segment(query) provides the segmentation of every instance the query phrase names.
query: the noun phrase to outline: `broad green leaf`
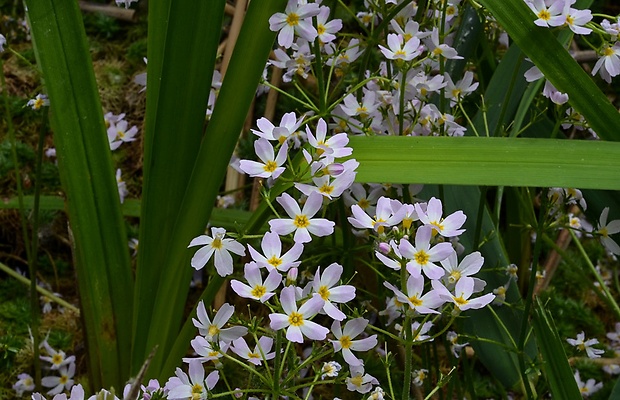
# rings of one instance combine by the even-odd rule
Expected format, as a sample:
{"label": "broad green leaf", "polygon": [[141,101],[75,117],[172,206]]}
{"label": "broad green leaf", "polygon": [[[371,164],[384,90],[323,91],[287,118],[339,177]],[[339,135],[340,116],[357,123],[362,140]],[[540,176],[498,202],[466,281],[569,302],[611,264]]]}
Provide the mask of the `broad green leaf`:
{"label": "broad green leaf", "polygon": [[[171,266],[161,262],[169,252],[174,225],[182,202],[202,138],[207,104],[221,30],[225,1],[162,0],[149,3],[148,59],[146,129],[144,140],[144,184],[143,188],[140,233],[140,247],[136,277],[135,308],[132,372],[136,373],[152,349],[146,346],[146,336],[160,333],[160,319],[153,311],[154,300],[158,295],[157,289],[162,270]],[[184,292],[171,292],[180,300],[185,301]]]}
{"label": "broad green leaf", "polygon": [[534,14],[522,0],[480,0],[479,2],[489,10],[523,52],[532,60],[550,82],[560,91],[569,95],[571,105],[584,116],[590,125],[602,139],[620,141],[620,115],[604,94],[595,84],[592,79],[577,63],[557,40],[550,29],[536,26],[533,22],[536,18]]}
{"label": "broad green leaf", "polygon": [[353,157],[360,163],[356,180],[360,182],[376,182],[479,185],[598,188],[603,189],[620,189],[620,144],[597,141],[545,140],[520,138],[434,137],[351,137],[349,142],[353,150]]}
{"label": "broad green leaf", "polygon": [[554,398],[563,399],[581,399],[582,397],[573,375],[568,359],[563,346],[563,342],[558,333],[553,320],[550,314],[537,298],[534,310],[532,321],[537,340],[538,346],[542,356],[543,362],[542,366],[550,386],[551,392]]}
{"label": "broad green leaf", "polygon": [[181,321],[192,269],[189,262],[190,255],[198,249],[187,250],[187,246],[193,238],[203,233],[239,135],[273,43],[276,33],[269,30],[268,19],[276,12],[283,10],[286,4],[286,0],[265,0],[251,2],[214,109],[196,159],[175,226],[168,245],[169,251],[160,261],[165,263],[166,267],[162,272],[157,293],[176,293],[173,299],[161,295],[155,299],[153,311],[153,320],[157,319],[156,328],[149,331],[146,348],[150,349],[159,344],[159,349],[151,364],[151,369],[156,376],[164,363],[163,356],[168,354],[174,343],[181,325]]}
{"label": "broad green leaf", "polygon": [[26,1],[38,63],[43,73],[46,89],[50,99],[50,112],[61,177],[66,196],[70,227],[75,246],[74,254],[86,335],[86,345],[89,349],[89,362],[90,384],[97,387],[121,387],[128,375],[131,338],[126,333],[131,331],[131,308],[133,288],[129,256],[117,187],[100,103],[80,11],[76,2],[52,0]]}

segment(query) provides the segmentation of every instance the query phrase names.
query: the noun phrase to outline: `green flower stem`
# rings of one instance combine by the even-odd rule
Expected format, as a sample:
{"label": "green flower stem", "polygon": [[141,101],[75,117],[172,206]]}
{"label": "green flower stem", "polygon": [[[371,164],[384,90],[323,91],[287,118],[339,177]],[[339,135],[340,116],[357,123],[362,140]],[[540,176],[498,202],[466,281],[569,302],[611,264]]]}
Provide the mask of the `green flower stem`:
{"label": "green flower stem", "polygon": [[215,394],[211,394],[210,393],[209,398],[217,398],[229,396],[233,395],[236,393],[263,393],[267,394],[272,393],[270,390],[262,389],[236,389],[236,390],[225,392]]}
{"label": "green flower stem", "polygon": [[600,286],[600,290],[603,292],[615,315],[617,320],[620,320],[620,308],[615,300],[613,296],[603,281],[599,273],[597,272],[595,267],[588,256],[580,241],[576,236],[573,230],[570,230],[571,237],[577,246],[583,258],[590,270],[592,272]]}
{"label": "green flower stem", "polygon": [[231,356],[225,353],[221,353],[225,358],[229,360],[234,362],[239,365],[243,368],[249,371],[254,374],[258,377],[267,385],[269,385],[269,381],[264,375],[259,372],[253,367],[247,364],[242,362]]}
{"label": "green flower stem", "polygon": [[283,385],[285,385],[292,379],[298,376],[298,372],[309,364],[317,360],[319,360],[333,353],[333,347],[328,350],[315,356],[309,357],[294,369],[287,374],[287,378],[283,381]]}
{"label": "green flower stem", "polygon": [[[317,80],[317,84],[319,92],[318,97],[319,103],[318,107],[320,116],[321,114],[322,116],[326,109],[326,89],[324,81],[323,64],[321,54],[321,48],[317,37],[314,42],[313,51],[315,58],[315,66],[314,70]],[[316,21],[316,16],[312,19]]]}
{"label": "green flower stem", "polygon": [[525,354],[523,351],[526,343],[529,323],[529,316],[531,311],[533,300],[533,294],[536,283],[536,272],[538,260],[541,253],[545,226],[545,221],[548,211],[548,206],[549,200],[547,195],[548,191],[546,188],[541,195],[541,205],[539,211],[536,233],[537,233],[532,260],[532,267],[530,273],[530,278],[527,293],[525,297],[525,307],[520,330],[518,344],[518,357],[523,384],[528,398],[533,398],[534,396],[526,373]]}
{"label": "green flower stem", "polygon": [[304,398],[304,400],[309,400],[310,396],[315,385],[316,385],[320,375],[320,373],[315,373],[315,376],[313,381],[312,384],[309,389]]}
{"label": "green flower stem", "polygon": [[274,372],[274,377],[272,386],[273,390],[273,398],[276,399],[279,397],[280,387],[280,375],[282,360],[282,355],[281,351],[282,345],[282,330],[276,331],[275,349]]}
{"label": "green flower stem", "polygon": [[405,334],[405,339],[404,343],[405,349],[405,364],[403,381],[403,385],[402,400],[408,400],[411,386],[412,363],[413,353],[413,346],[411,324],[411,317],[407,315],[404,322],[403,327]]}

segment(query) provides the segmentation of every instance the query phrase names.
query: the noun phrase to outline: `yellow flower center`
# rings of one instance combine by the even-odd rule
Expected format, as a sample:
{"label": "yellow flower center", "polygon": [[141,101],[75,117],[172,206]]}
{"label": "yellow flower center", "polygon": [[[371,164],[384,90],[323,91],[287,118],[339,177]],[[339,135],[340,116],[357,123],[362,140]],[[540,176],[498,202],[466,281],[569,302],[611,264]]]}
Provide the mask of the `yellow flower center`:
{"label": "yellow flower center", "polygon": [[212,247],[218,250],[222,249],[223,246],[222,241],[219,237],[215,237],[217,238],[214,238],[211,244]]}
{"label": "yellow flower center", "polygon": [[571,15],[567,15],[566,18],[566,24],[570,25],[571,27],[574,23],[574,19]]}
{"label": "yellow flower center", "polygon": [[267,291],[265,286],[264,286],[259,285],[255,286],[251,292],[251,295],[256,298],[260,298],[265,295],[265,294]]}
{"label": "yellow flower center", "polygon": [[260,359],[260,355],[257,353],[249,353],[248,356],[248,358],[251,358]]}
{"label": "yellow flower center", "polygon": [[460,308],[460,307],[465,305],[468,304],[468,300],[464,299],[462,295],[458,297],[454,297],[454,300],[458,307]]}
{"label": "yellow flower center", "polygon": [[362,385],[363,381],[363,379],[361,375],[359,375],[352,377],[350,380],[352,384],[358,387]]}
{"label": "yellow flower center", "polygon": [[52,357],[52,363],[55,365],[59,365],[62,363],[63,359],[62,355],[58,354],[54,354]]}
{"label": "yellow flower center", "polygon": [[409,297],[409,301],[416,307],[421,306],[423,303],[423,301],[416,296],[418,295],[414,295],[414,296]]}
{"label": "yellow flower center", "polygon": [[310,224],[309,220],[308,219],[305,215],[297,215],[294,220],[294,225],[298,228],[307,228]]}
{"label": "yellow flower center", "polygon": [[437,47],[432,51],[433,55],[438,56],[442,55],[443,51],[440,47]]}
{"label": "yellow flower center", "polygon": [[324,25],[320,24],[317,27],[317,32],[319,36],[325,33],[326,31],[326,29]]}
{"label": "yellow flower center", "polygon": [[120,139],[121,137],[121,139],[125,137],[125,132],[121,130],[117,130],[117,134]]}
{"label": "yellow flower center", "polygon": [[344,349],[349,349],[352,344],[352,342],[349,336],[345,335],[340,338],[339,341]]}
{"label": "yellow flower center", "polygon": [[208,335],[213,337],[219,333],[219,328],[215,325],[210,325],[208,329]]}
{"label": "yellow flower center", "polygon": [[264,171],[271,173],[275,171],[277,168],[277,163],[274,161],[270,160],[263,166]]}
{"label": "yellow flower center", "polygon": [[598,234],[600,234],[604,237],[608,237],[608,231],[606,227],[601,228],[598,232],[600,233]]}
{"label": "yellow flower center", "polygon": [[271,265],[275,268],[276,268],[282,264],[282,259],[277,257],[274,254],[269,260],[268,258],[267,263]]}
{"label": "yellow flower center", "polygon": [[427,264],[428,263],[430,258],[428,254],[423,250],[421,250],[414,254],[414,259],[418,264],[422,266]]}
{"label": "yellow flower center", "polygon": [[44,106],[44,100],[41,98],[36,98],[32,107],[35,110],[37,110]]}
{"label": "yellow flower center", "polygon": [[404,230],[405,229],[409,229],[411,227],[413,220],[410,218],[404,218],[402,222]]}
{"label": "yellow flower center", "polygon": [[289,324],[297,327],[303,325],[304,321],[303,319],[303,315],[297,312],[292,312],[289,316]]}
{"label": "yellow flower center", "polygon": [[322,285],[318,291],[318,293],[323,299],[323,300],[327,301],[329,298],[330,293],[327,287],[323,285],[323,287]]}
{"label": "yellow flower center", "polygon": [[452,283],[454,283],[458,281],[461,277],[461,272],[457,270],[458,271],[452,271],[450,275],[449,280]]}
{"label": "yellow flower center", "polygon": [[319,188],[319,190],[321,193],[328,194],[328,195],[332,193],[334,189],[334,187],[333,186],[326,183],[324,185]]}
{"label": "yellow flower center", "polygon": [[297,14],[293,13],[289,14],[288,14],[286,19],[286,23],[291,26],[295,26],[298,25],[299,21],[299,17]]}
{"label": "yellow flower center", "polygon": [[63,385],[65,385],[68,381],[69,379],[67,375],[62,375],[59,380],[59,383]]}
{"label": "yellow flower center", "polygon": [[404,57],[406,56],[406,52],[403,50],[396,50],[398,51],[394,52],[394,57]]}
{"label": "yellow flower center", "polygon": [[360,202],[357,203],[360,208],[364,210],[368,208],[370,205],[369,201],[365,198],[358,201]]}
{"label": "yellow flower center", "polygon": [[603,52],[603,56],[607,56],[608,57],[614,55],[614,51],[611,47],[607,47]]}
{"label": "yellow flower center", "polygon": [[544,9],[540,11],[537,16],[541,19],[541,20],[546,21],[550,20],[551,16],[548,10],[546,9]]}

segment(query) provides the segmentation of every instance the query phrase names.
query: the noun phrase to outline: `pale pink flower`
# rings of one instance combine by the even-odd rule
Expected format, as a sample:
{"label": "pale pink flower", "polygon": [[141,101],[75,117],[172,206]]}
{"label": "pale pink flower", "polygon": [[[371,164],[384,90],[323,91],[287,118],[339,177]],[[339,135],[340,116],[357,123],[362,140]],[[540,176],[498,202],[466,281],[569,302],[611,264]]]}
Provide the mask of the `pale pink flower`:
{"label": "pale pink flower", "polygon": [[51,388],[46,394],[54,395],[59,394],[65,390],[69,390],[73,386],[74,382],[73,377],[75,373],[76,366],[74,362],[71,362],[67,365],[63,365],[59,367],[57,371],[61,376],[48,376],[41,378],[41,385],[47,388]]}
{"label": "pale pink flower", "polygon": [[529,0],[525,2],[537,17],[534,23],[539,26],[544,27],[555,27],[563,25],[567,19],[564,14],[565,8],[565,0]]}
{"label": "pale pink flower", "polygon": [[387,43],[389,48],[379,45],[380,50],[387,59],[394,60],[399,60],[410,61],[419,56],[422,52],[424,48],[420,43],[420,39],[418,37],[414,36],[407,40],[405,40],[403,36],[399,34],[390,33],[387,37]]}
{"label": "pale pink flower", "polygon": [[592,71],[592,75],[595,75],[599,70],[602,78],[609,83],[611,83],[611,78],[616,76],[620,74],[620,42],[616,42],[613,46],[608,46],[603,49],[601,58],[596,62],[594,67]]}
{"label": "pale pink flower", "polygon": [[366,374],[364,370],[363,365],[359,365],[355,366],[350,366],[350,377],[346,378],[347,389],[350,391],[356,391],[363,394],[371,391],[373,386],[379,384],[378,380],[370,374]]}

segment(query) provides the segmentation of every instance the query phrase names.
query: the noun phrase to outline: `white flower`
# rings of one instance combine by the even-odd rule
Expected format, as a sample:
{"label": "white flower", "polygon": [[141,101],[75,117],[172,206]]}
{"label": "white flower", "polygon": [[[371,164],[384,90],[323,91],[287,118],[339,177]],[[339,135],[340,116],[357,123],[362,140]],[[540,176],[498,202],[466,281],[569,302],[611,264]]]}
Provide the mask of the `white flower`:
{"label": "white flower", "polygon": [[286,168],[282,166],[286,161],[288,152],[288,145],[285,141],[278,152],[277,156],[275,156],[274,149],[268,139],[260,138],[254,142],[255,151],[261,162],[249,160],[240,160],[240,169],[252,177],[270,178],[276,179],[284,172]]}
{"label": "white flower", "polygon": [[52,395],[58,394],[64,391],[69,389],[73,386],[74,380],[72,379],[75,373],[76,366],[74,362],[72,362],[67,365],[64,365],[58,368],[59,376],[47,376],[42,378],[41,383],[44,387],[52,388],[46,393]]}
{"label": "white flower", "polygon": [[593,339],[585,340],[585,335],[583,331],[577,335],[576,339],[568,338],[566,339],[569,344],[576,347],[581,351],[585,351],[589,358],[600,358],[604,351],[604,350],[592,348],[591,346],[599,343],[597,339]]}
{"label": "white flower", "polygon": [[0,53],[3,52],[4,52],[4,47],[6,44],[6,39],[4,35],[0,34]]}
{"label": "white flower", "polygon": [[61,367],[65,366],[75,361],[75,356],[66,357],[65,352],[61,350],[57,351],[52,348],[47,342],[48,341],[43,341],[42,346],[46,349],[48,356],[41,356],[40,359],[51,363],[52,364],[50,368],[53,370],[57,370]]}
{"label": "white flower", "polygon": [[455,307],[462,311],[470,309],[479,309],[484,307],[493,301],[495,297],[493,293],[488,293],[482,296],[472,299],[470,298],[474,292],[475,283],[473,278],[469,277],[462,277],[456,284],[454,290],[454,295],[447,290],[439,281],[432,281],[431,283],[434,289],[438,291],[440,298],[446,301],[454,303]]}
{"label": "white flower", "polygon": [[49,106],[50,104],[48,97],[44,94],[43,94],[38,93],[35,97],[35,98],[28,101],[27,106],[31,107],[34,110],[38,110],[42,107],[45,106]]}
{"label": "white flower", "polygon": [[331,235],[334,230],[335,222],[322,218],[312,218],[321,208],[323,200],[323,196],[317,192],[313,192],[308,197],[302,209],[300,209],[299,204],[289,194],[284,193],[276,199],[283,207],[290,218],[272,219],[269,223],[271,230],[281,235],[286,235],[295,232],[294,239],[295,243],[306,243],[312,240],[310,233],[320,237]]}
{"label": "white flower", "polygon": [[366,375],[362,364],[357,366],[350,366],[350,377],[346,378],[347,389],[350,391],[356,391],[360,393],[367,393],[371,391],[373,385],[377,385],[380,383],[371,375],[367,374]]}
{"label": "white flower", "polygon": [[330,340],[334,348],[334,352],[342,351],[343,358],[351,366],[359,366],[364,363],[354,355],[352,351],[367,351],[373,348],[377,345],[377,334],[363,339],[353,340],[364,331],[369,321],[363,318],[357,318],[347,322],[342,330],[339,320],[334,321],[331,328],[336,340]]}
{"label": "white flower", "polygon": [[609,83],[611,83],[611,78],[617,76],[620,72],[620,42],[616,42],[613,46],[608,46],[604,49],[602,53],[602,57],[597,61],[592,71],[592,75],[595,75],[599,70],[602,78]]}
{"label": "white flower", "polygon": [[122,143],[136,141],[135,135],[136,136],[138,132],[138,129],[135,125],[128,129],[128,122],[122,119],[115,122],[109,122],[109,126],[107,130],[107,133],[111,150],[116,150]]}
{"label": "white flower", "polygon": [[236,354],[255,365],[261,365],[263,360],[272,360],[275,356],[275,352],[270,352],[273,345],[273,339],[266,336],[264,336],[259,339],[258,343],[252,351],[245,340],[242,338],[237,339],[232,343],[233,345],[230,349]]}
{"label": "white flower", "polygon": [[324,362],[322,369],[321,370],[322,376],[321,374],[321,379],[325,379],[327,377],[336,377],[341,369],[341,365],[338,363],[334,361]]}
{"label": "white flower", "polygon": [[205,245],[197,251],[192,258],[191,263],[192,267],[198,270],[202,269],[206,264],[215,252],[215,267],[219,275],[223,277],[229,275],[233,272],[233,260],[229,251],[241,256],[245,255],[245,248],[239,243],[233,239],[225,238],[226,229],[213,227],[212,232],[213,237],[206,235],[201,235],[195,238],[190,243],[188,247],[200,245]]}
{"label": "white flower", "polygon": [[579,371],[576,369],[574,376],[578,386],[580,392],[583,397],[587,397],[592,394],[599,390],[603,387],[603,383],[601,382],[596,383],[595,379],[588,379],[585,383],[581,380]]}
{"label": "white flower", "polygon": [[288,286],[281,290],[280,301],[285,314],[277,313],[273,313],[269,315],[271,329],[276,330],[287,328],[286,337],[290,342],[303,343],[305,336],[312,340],[324,340],[329,330],[318,324],[309,320],[322,309],[324,301],[319,295],[315,294],[298,309],[296,304],[295,297],[296,288],[293,286]]}
{"label": "white flower", "polygon": [[18,397],[21,397],[25,391],[32,392],[35,388],[34,379],[27,373],[22,373],[17,376],[18,380],[12,387],[15,390]]}
{"label": "white flower", "polygon": [[211,390],[217,383],[219,379],[219,371],[214,371],[209,374],[205,380],[204,375],[204,369],[200,360],[193,360],[189,362],[189,376],[179,368],[176,369],[176,376],[169,379],[164,388],[169,391],[167,398],[171,400],[199,400],[206,399],[208,394],[206,390]]}
{"label": "white flower", "polygon": [[121,204],[123,203],[125,198],[128,193],[128,191],[126,187],[126,182],[123,181],[121,175],[121,170],[120,168],[116,170],[116,175],[117,187],[119,195],[120,202]]}
{"label": "white flower", "polygon": [[420,45],[420,39],[414,36],[407,40],[405,40],[403,36],[399,34],[390,33],[387,38],[387,42],[389,49],[381,45],[379,45],[380,50],[387,59],[395,60],[402,59],[400,60],[410,61],[420,55],[424,47]]}
{"label": "white flower", "polygon": [[554,27],[563,25],[566,21],[566,18],[564,14],[565,8],[565,0],[529,0],[525,2],[538,18],[533,22],[537,25],[543,27]]}
{"label": "white flower", "polygon": [[223,329],[222,328],[228,321],[234,313],[234,307],[227,303],[223,304],[211,321],[206,311],[203,300],[198,303],[197,314],[198,319],[192,319],[194,326],[198,328],[201,335],[204,336],[207,341],[222,341],[226,343],[229,343],[243,336],[247,333],[247,328],[239,326]]}
{"label": "white flower", "polygon": [[333,263],[325,269],[322,275],[319,266],[312,283],[312,288],[314,292],[320,295],[325,302],[323,306],[323,311],[332,318],[336,320],[341,321],[347,316],[332,303],[345,303],[355,298],[355,287],[350,285],[345,285],[335,286],[339,281],[343,271],[343,267],[337,263]]}
{"label": "white flower", "polygon": [[605,207],[601,214],[599,220],[599,224],[598,228],[597,233],[601,235],[600,239],[605,248],[613,254],[620,255],[620,247],[614,240],[609,237],[610,234],[615,234],[620,232],[620,220],[614,220],[607,223],[607,220],[609,211],[609,207]]}
{"label": "white flower", "polygon": [[275,293],[273,292],[279,285],[282,279],[281,274],[275,269],[272,268],[264,282],[262,278],[259,266],[254,262],[250,262],[244,268],[244,276],[249,285],[247,285],[237,280],[231,280],[231,288],[241,297],[257,300],[263,303],[271,298]]}
{"label": "white flower", "polygon": [[318,33],[312,24],[312,17],[317,16],[320,12],[318,4],[314,3],[304,4],[300,5],[298,0],[289,0],[284,13],[275,13],[269,20],[270,30],[275,31],[279,31],[278,38],[279,45],[289,49],[293,43],[295,32],[301,37],[311,42],[318,36]]}

